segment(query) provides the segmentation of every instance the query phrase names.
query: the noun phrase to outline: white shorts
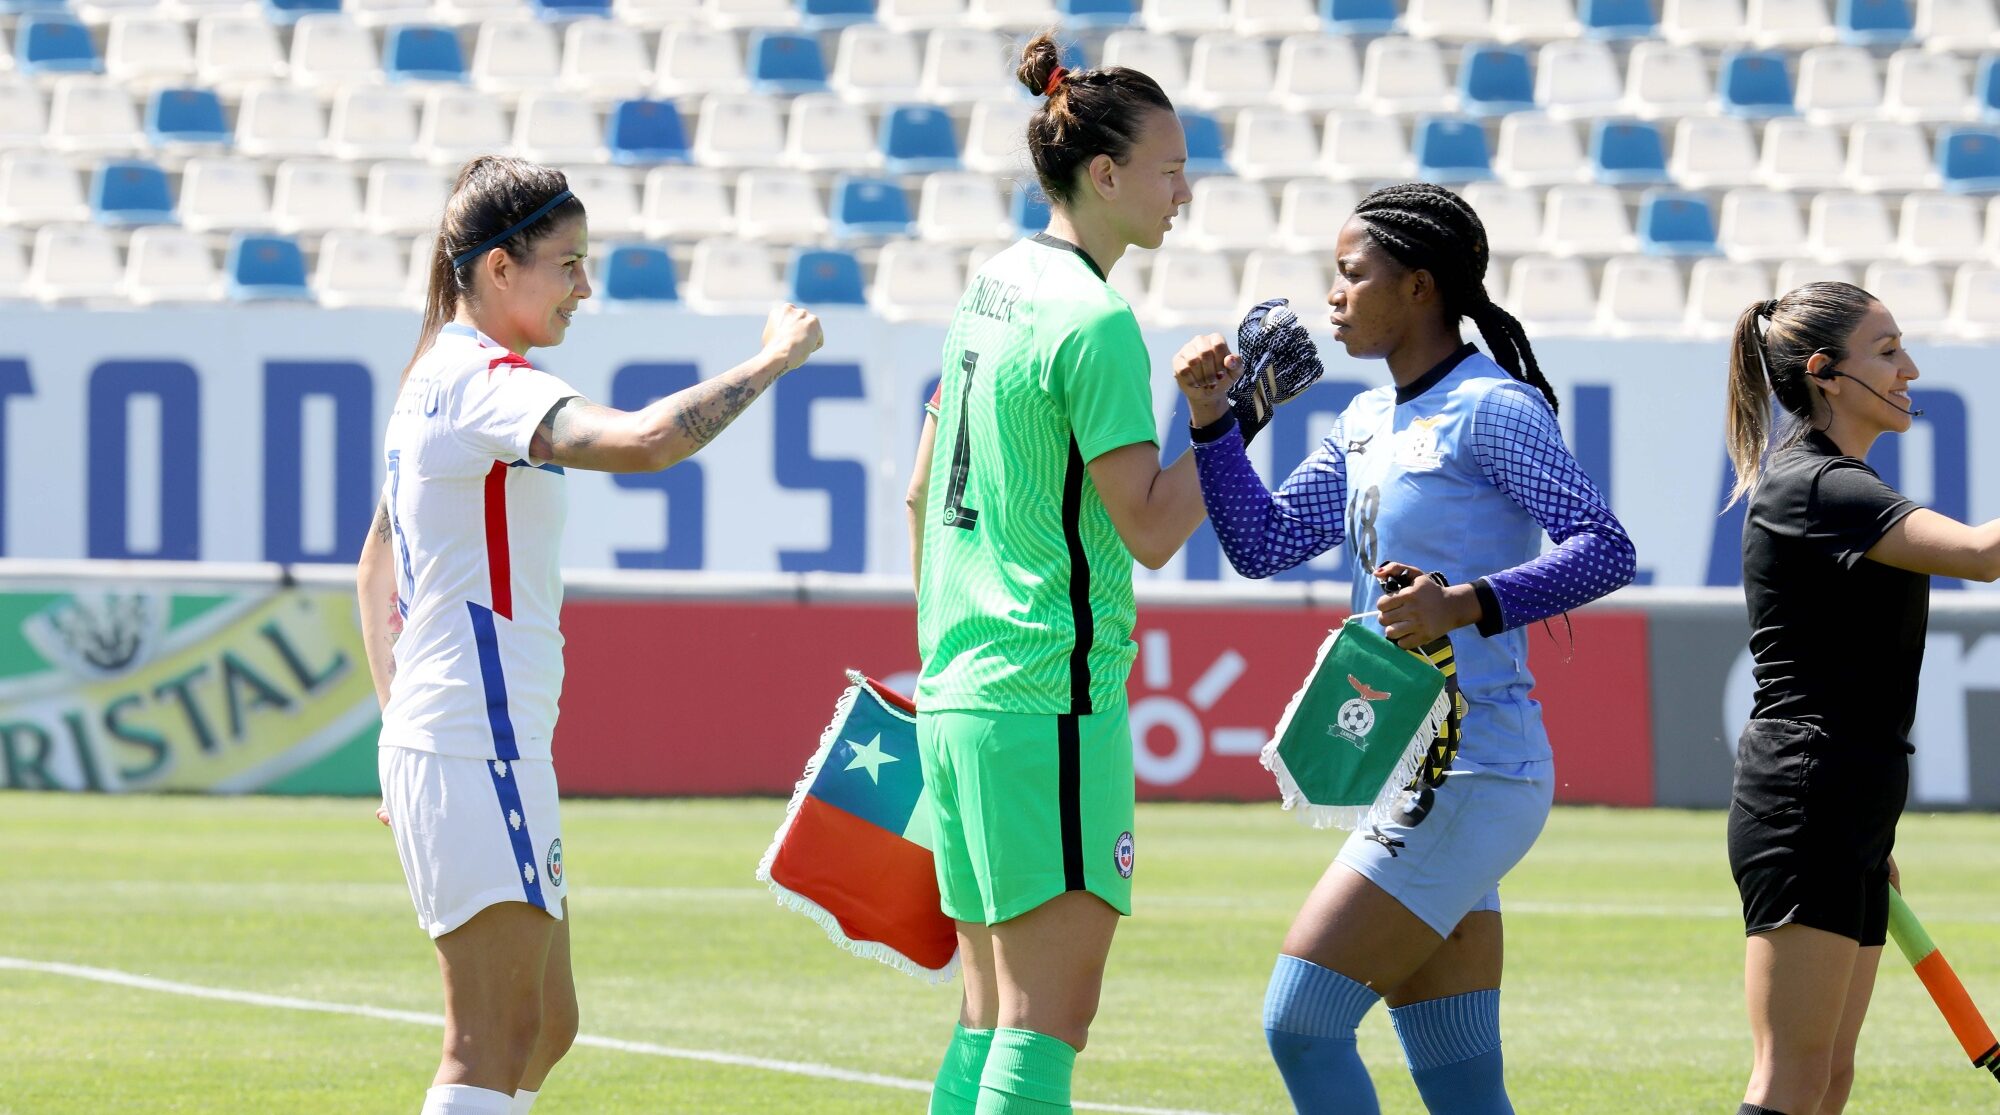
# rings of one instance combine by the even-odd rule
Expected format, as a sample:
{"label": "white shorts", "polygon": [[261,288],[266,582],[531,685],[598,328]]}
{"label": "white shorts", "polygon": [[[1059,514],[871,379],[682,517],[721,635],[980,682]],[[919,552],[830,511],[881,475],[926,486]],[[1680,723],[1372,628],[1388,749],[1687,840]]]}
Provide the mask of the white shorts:
{"label": "white shorts", "polygon": [[565,887],[557,785],[552,762],[536,760],[501,761],[449,756],[394,746],[381,746],[378,755],[378,769],[391,829],[420,925],[435,939],[461,926],[486,907],[508,901],[525,902],[561,919]]}
{"label": "white shorts", "polygon": [[1378,885],[1441,936],[1448,936],[1468,912],[1500,910],[1498,885],[1502,877],[1528,853],[1546,822],[1553,800],[1553,762],[1545,760],[1491,768],[1456,766],[1436,793],[1432,812],[1415,828],[1392,824],[1356,831],[1343,845],[1336,860]]}

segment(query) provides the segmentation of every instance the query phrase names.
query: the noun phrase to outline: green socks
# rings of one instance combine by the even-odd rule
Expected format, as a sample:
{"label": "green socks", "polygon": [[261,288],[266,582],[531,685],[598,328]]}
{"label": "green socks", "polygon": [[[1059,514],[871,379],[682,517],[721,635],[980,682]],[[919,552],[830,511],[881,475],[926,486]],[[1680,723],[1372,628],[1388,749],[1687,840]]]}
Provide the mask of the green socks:
{"label": "green socks", "polygon": [[962,1025],[956,1025],[934,1085],[928,1115],[975,1115],[982,1074],[995,1033],[992,1029],[968,1030]]}
{"label": "green socks", "polygon": [[1071,1080],[1077,1051],[1057,1038],[1027,1030],[1003,1028],[992,1031],[991,1045],[980,1080],[975,1115],[1068,1115],[1071,1111]]}

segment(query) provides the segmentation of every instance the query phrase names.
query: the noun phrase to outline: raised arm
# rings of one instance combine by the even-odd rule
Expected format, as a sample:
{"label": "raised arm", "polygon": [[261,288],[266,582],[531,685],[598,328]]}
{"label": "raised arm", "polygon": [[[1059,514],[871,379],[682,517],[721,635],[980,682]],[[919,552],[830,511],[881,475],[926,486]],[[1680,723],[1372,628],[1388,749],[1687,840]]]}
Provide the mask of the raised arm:
{"label": "raised arm", "polygon": [[1865,555],[1875,562],[1918,573],[1986,582],[2000,581],[2000,519],[1975,526],[1962,523],[1938,512],[1920,507],[1900,518]]}
{"label": "raised arm", "polygon": [[1206,515],[1192,453],[1185,453],[1168,468],[1160,467],[1158,445],[1149,441],[1126,445],[1101,454],[1087,463],[1090,477],[1122,541],[1135,559],[1150,569],[1160,569],[1177,553]]}
{"label": "raised arm", "polygon": [[385,503],[379,505],[362,549],[357,566],[357,600],[363,646],[379,706],[386,707],[395,668],[393,647],[400,628],[388,507]]}

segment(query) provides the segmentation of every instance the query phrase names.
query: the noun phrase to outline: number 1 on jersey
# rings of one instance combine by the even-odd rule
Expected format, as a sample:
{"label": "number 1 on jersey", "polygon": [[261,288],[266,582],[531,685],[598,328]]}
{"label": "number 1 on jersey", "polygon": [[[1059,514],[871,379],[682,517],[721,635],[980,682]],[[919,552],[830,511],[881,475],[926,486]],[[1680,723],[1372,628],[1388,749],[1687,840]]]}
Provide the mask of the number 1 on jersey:
{"label": "number 1 on jersey", "polygon": [[963,383],[957,433],[953,451],[950,482],[945,495],[944,524],[968,530],[976,529],[979,512],[963,504],[968,476],[970,451],[968,432],[970,395],[979,354],[968,350],[962,354]]}

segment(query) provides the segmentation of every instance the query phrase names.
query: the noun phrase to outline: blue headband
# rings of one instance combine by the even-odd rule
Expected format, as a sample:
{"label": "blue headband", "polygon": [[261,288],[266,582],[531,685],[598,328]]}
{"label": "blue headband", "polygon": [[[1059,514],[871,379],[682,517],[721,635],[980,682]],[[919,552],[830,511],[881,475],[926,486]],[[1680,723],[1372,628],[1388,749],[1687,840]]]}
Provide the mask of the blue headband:
{"label": "blue headband", "polygon": [[461,267],[482,254],[502,244],[540,220],[555,208],[573,197],[572,190],[564,189],[518,222],[491,238],[471,249],[454,256],[452,262],[454,269]]}

